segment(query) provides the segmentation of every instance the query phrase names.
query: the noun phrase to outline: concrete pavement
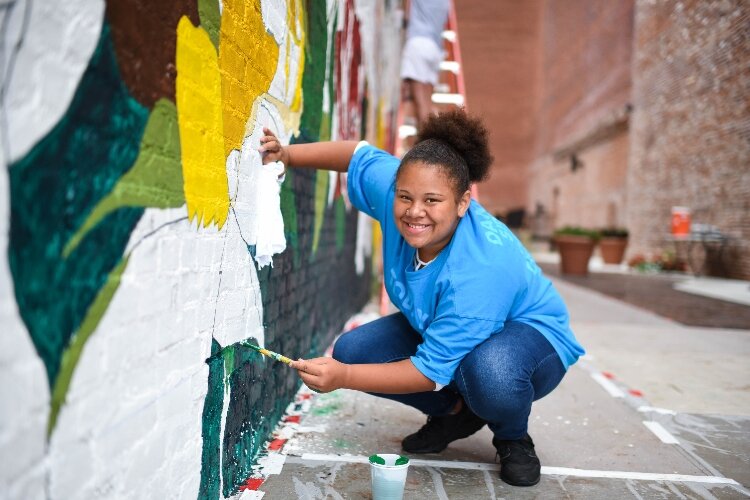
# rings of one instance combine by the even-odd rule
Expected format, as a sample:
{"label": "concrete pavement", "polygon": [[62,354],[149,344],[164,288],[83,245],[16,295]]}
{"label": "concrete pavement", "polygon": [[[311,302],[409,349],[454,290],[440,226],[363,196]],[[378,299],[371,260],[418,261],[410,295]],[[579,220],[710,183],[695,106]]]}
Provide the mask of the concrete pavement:
{"label": "concrete pavement", "polygon": [[[559,388],[533,406],[529,427],[543,466],[541,483],[531,488],[512,487],[500,481],[490,432],[486,427],[473,436],[453,443],[441,454],[412,456],[404,498],[489,498],[744,498],[750,496],[750,373],[747,361],[750,350],[750,331],[686,327],[602,295],[558,280],[554,283],[569,305],[574,330],[589,354],[571,369]],[[257,480],[237,497],[273,499],[370,498],[370,472],[365,458],[374,453],[400,453],[400,439],[422,426],[425,417],[411,408],[354,391],[342,390],[321,396],[302,390],[257,471]]]}

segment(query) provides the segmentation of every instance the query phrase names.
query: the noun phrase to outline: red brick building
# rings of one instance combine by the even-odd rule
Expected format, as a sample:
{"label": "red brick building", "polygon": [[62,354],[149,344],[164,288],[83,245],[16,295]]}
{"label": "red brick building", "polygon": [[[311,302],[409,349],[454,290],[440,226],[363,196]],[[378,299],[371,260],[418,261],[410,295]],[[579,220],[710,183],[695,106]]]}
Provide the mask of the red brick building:
{"label": "red brick building", "polygon": [[671,206],[689,206],[694,223],[710,224],[730,239],[720,256],[717,247],[709,247],[711,272],[750,280],[750,37],[750,4],[738,0],[649,1],[641,0],[509,1],[462,0],[456,3],[469,110],[483,115],[492,129],[492,147],[496,159],[492,177],[479,188],[483,204],[498,215],[524,208],[526,225],[538,236],[548,236],[554,228],[572,224],[588,227],[625,226],[631,231],[629,255],[675,249],[669,238]]}

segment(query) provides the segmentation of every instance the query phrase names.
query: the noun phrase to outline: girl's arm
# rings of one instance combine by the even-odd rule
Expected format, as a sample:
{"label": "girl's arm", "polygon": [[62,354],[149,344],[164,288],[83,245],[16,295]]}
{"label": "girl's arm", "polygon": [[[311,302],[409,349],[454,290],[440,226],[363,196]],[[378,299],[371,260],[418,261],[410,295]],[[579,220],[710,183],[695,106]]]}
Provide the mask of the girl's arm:
{"label": "girl's arm", "polygon": [[319,392],[328,392],[341,388],[352,389],[367,392],[374,392],[386,394],[400,394],[430,391],[435,390],[435,383],[423,375],[413,364],[410,359],[390,363],[374,364],[345,364],[330,358],[323,357],[307,360],[298,360],[289,365],[298,370],[299,375],[308,387]]}
{"label": "girl's arm", "polygon": [[354,153],[358,141],[347,141],[321,142],[283,146],[270,129],[263,127],[265,136],[260,139],[261,147],[257,150],[262,154],[264,164],[280,160],[285,166],[296,167],[302,167],[347,172],[350,161]]}

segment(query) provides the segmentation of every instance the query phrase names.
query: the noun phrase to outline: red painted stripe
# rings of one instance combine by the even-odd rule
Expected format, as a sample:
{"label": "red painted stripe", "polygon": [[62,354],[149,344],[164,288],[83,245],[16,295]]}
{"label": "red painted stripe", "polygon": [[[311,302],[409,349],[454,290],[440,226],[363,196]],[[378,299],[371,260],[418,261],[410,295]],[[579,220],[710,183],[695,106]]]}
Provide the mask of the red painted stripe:
{"label": "red painted stripe", "polygon": [[249,490],[257,491],[264,481],[264,478],[249,478],[239,489],[240,491]]}
{"label": "red painted stripe", "polygon": [[636,397],[643,397],[643,393],[639,390],[635,389],[630,389],[628,392],[632,395]]}
{"label": "red painted stripe", "polygon": [[308,393],[304,393],[306,394],[301,394],[300,397],[301,400],[306,400],[311,398],[312,396],[312,394]]}
{"label": "red painted stripe", "polygon": [[607,378],[608,379],[614,379],[615,377],[612,373],[604,371],[602,372],[601,372],[603,376]]}
{"label": "red painted stripe", "polygon": [[301,416],[299,415],[295,415],[293,416],[289,415],[284,418],[284,422],[293,423],[299,423],[300,421]]}
{"label": "red painted stripe", "polygon": [[269,444],[268,448],[269,450],[276,451],[282,448],[286,441],[286,439],[275,439]]}

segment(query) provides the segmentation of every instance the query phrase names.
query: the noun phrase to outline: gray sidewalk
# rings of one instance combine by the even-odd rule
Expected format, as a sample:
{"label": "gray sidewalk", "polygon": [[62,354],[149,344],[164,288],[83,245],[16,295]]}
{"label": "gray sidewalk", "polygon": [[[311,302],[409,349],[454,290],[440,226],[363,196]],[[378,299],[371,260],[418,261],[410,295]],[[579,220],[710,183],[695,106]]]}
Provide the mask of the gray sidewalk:
{"label": "gray sidewalk", "polygon": [[[741,498],[750,496],[750,389],[750,331],[686,327],[599,294],[558,280],[554,283],[569,305],[574,330],[589,354],[571,369],[559,389],[533,406],[530,430],[543,466],[541,483],[533,488],[516,488],[499,481],[490,432],[486,427],[474,436],[454,442],[441,454],[412,456],[404,499],[445,498]],[[271,499],[370,498],[370,472],[365,458],[374,453],[399,453],[401,438],[421,427],[425,418],[414,409],[354,391],[342,390],[323,395],[302,395],[304,403],[292,408],[293,418],[280,428],[279,451],[270,451],[258,473],[262,480],[257,491],[247,491],[237,497]]]}

